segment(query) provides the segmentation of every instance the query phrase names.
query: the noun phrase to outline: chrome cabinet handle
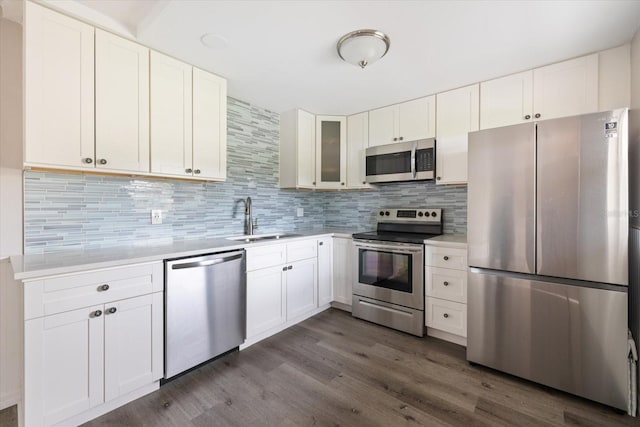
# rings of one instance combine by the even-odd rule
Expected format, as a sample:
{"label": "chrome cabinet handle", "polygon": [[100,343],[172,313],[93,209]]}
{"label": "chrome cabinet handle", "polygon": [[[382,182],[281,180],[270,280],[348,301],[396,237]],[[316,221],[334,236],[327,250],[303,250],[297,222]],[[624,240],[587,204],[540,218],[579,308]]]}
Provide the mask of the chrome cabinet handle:
{"label": "chrome cabinet handle", "polygon": [[444,318],[448,318],[450,316],[446,313],[444,313],[443,316]]}
{"label": "chrome cabinet handle", "polygon": [[108,284],[104,284],[100,286],[98,290],[101,291],[105,291],[109,290],[110,286]]}
{"label": "chrome cabinet handle", "polygon": [[528,120],[532,117],[530,115],[526,115],[524,118],[526,120]]}
{"label": "chrome cabinet handle", "polygon": [[116,313],[117,309],[116,307],[112,307],[107,310],[107,313],[112,314]]}
{"label": "chrome cabinet handle", "polygon": [[201,172],[201,170],[199,169],[195,169],[194,172],[196,174],[200,174]]}
{"label": "chrome cabinet handle", "polygon": [[448,262],[449,258],[448,256],[444,256],[443,258],[446,262],[447,260]]}
{"label": "chrome cabinet handle", "polygon": [[535,116],[535,118],[540,118],[541,116],[541,114],[540,113],[536,113]]}
{"label": "chrome cabinet handle", "polygon": [[103,158],[104,159],[100,159],[99,162],[99,164],[104,165],[108,164],[107,163],[107,160]]}
{"label": "chrome cabinet handle", "polygon": [[94,317],[100,317],[102,315],[102,311],[101,310],[97,310],[92,313],[93,318]]}
{"label": "chrome cabinet handle", "polygon": [[184,172],[188,173],[192,173],[194,171],[190,168],[188,168],[184,170],[186,171]]}
{"label": "chrome cabinet handle", "polygon": [[84,163],[88,164],[92,164],[93,163],[93,159],[91,158],[85,158],[84,161]]}
{"label": "chrome cabinet handle", "polygon": [[444,286],[448,286],[449,284],[449,282],[448,281],[444,281],[443,284]]}

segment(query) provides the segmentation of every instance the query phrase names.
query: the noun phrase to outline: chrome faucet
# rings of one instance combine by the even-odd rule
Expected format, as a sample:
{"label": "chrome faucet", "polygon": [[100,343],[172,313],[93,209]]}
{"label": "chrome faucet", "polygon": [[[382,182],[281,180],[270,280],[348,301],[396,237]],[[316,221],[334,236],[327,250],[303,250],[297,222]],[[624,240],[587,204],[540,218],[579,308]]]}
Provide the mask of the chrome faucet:
{"label": "chrome faucet", "polygon": [[253,235],[253,230],[254,226],[252,216],[252,202],[251,197],[247,197],[247,198],[245,202],[245,234],[249,235]]}

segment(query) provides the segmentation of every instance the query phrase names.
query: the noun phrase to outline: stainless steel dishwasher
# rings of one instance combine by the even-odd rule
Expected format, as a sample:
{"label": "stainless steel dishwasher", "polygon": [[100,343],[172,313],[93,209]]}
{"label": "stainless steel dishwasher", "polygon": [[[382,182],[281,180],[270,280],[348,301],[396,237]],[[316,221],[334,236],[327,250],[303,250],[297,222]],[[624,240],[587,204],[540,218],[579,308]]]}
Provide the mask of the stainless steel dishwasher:
{"label": "stainless steel dishwasher", "polygon": [[245,341],[246,297],[245,264],[245,253],[241,250],[188,258],[165,260],[165,378],[167,379],[237,347]]}

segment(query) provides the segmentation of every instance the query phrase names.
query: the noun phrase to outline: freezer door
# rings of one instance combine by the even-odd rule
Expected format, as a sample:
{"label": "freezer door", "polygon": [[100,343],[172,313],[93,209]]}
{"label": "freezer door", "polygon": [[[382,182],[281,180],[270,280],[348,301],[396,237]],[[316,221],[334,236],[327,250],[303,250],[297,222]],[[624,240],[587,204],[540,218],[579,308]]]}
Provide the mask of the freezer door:
{"label": "freezer door", "polygon": [[468,282],[468,327],[467,360],[474,362],[612,406],[623,410],[627,409],[627,294],[622,286],[622,292],[544,282],[487,274],[471,269]]}
{"label": "freezer door", "polygon": [[468,192],[468,261],[471,266],[534,274],[535,261],[535,125],[531,123],[469,133]]}
{"label": "freezer door", "polygon": [[537,188],[537,273],[541,275],[623,285],[628,285],[628,210],[627,109],[538,122],[537,129]]}

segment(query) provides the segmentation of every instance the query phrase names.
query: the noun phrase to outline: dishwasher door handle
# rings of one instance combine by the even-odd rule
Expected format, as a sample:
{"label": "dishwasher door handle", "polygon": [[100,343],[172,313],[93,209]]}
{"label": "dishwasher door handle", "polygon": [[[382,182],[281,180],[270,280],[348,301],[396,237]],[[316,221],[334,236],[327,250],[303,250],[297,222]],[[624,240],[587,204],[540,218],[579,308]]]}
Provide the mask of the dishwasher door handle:
{"label": "dishwasher door handle", "polygon": [[185,263],[181,264],[176,264],[172,265],[172,269],[176,270],[177,269],[183,269],[201,267],[206,267],[222,263],[231,261],[242,258],[243,254],[240,253],[235,255],[211,260],[202,261]]}

